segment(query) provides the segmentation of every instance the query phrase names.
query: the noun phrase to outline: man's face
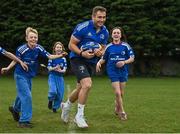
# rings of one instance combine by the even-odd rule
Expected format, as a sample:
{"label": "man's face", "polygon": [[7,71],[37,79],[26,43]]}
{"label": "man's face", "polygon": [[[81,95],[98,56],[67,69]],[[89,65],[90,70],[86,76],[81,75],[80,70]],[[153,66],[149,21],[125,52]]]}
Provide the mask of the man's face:
{"label": "man's face", "polygon": [[99,28],[99,27],[103,26],[106,20],[106,12],[102,11],[96,11],[98,12],[94,15],[92,15],[92,19],[94,23],[95,27]]}

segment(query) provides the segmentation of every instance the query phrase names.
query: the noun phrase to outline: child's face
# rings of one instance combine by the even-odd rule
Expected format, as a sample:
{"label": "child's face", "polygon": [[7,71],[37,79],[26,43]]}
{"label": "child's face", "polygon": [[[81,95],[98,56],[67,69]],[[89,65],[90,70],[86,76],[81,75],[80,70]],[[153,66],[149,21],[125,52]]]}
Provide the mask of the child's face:
{"label": "child's face", "polygon": [[112,36],[113,40],[120,40],[121,38],[121,33],[120,29],[114,29],[112,32]]}
{"label": "child's face", "polygon": [[27,36],[26,35],[26,40],[28,44],[28,45],[30,48],[34,48],[36,46],[38,39],[38,35],[32,32],[29,32]]}
{"label": "child's face", "polygon": [[63,47],[59,44],[57,44],[55,48],[55,53],[57,54],[61,54],[63,50]]}

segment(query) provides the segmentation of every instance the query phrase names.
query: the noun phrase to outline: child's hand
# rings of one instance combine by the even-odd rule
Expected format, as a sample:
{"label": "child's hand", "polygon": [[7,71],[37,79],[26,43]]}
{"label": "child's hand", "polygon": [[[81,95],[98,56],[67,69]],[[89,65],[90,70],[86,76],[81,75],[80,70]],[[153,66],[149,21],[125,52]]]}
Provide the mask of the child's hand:
{"label": "child's hand", "polygon": [[6,67],[1,69],[1,74],[3,74],[9,71],[10,70]]}
{"label": "child's hand", "polygon": [[68,55],[68,53],[64,51],[62,54],[63,58],[64,57]]}
{"label": "child's hand", "polygon": [[119,61],[116,63],[116,67],[120,68],[124,66],[125,64],[125,62],[123,61]]}

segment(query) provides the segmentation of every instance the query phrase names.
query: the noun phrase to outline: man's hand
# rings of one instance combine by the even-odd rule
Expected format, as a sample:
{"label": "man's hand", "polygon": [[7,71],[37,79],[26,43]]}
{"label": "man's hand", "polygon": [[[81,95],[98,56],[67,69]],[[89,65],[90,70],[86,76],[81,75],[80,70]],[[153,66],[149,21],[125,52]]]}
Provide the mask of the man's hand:
{"label": "man's hand", "polygon": [[93,52],[92,54],[92,50],[85,50],[87,51],[83,51],[81,54],[82,57],[89,59],[93,58],[95,56]]}
{"label": "man's hand", "polygon": [[94,53],[97,57],[101,57],[103,53],[102,50],[103,49],[96,49],[95,48]]}

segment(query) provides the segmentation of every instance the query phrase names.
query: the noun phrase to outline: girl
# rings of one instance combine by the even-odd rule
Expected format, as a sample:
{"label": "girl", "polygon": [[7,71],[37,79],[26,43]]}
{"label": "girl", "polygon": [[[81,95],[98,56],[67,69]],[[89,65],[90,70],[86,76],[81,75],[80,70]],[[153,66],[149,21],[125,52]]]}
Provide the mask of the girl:
{"label": "girl", "polygon": [[123,106],[123,102],[122,97],[124,93],[124,89],[128,78],[128,64],[133,62],[134,60],[134,55],[133,51],[129,45],[129,44],[125,42],[126,39],[123,31],[121,27],[114,27],[112,31],[112,37],[113,41],[107,46],[103,57],[99,60],[96,66],[96,71],[99,72],[102,64],[106,62],[107,63],[106,68],[108,76],[111,81],[112,86],[114,90],[115,96],[115,112],[119,117],[122,120],[127,120],[127,115],[124,110]]}
{"label": "girl", "polygon": [[[48,63],[49,77],[48,81],[49,85],[48,100],[49,100],[48,104],[48,108],[53,110],[53,111],[55,114],[58,108],[59,108],[61,103],[63,99],[64,93],[64,83],[63,74],[66,72],[67,66],[66,58],[64,57],[60,58],[58,58],[53,60],[49,60]],[[63,53],[65,49],[64,48],[63,44],[60,42],[56,42],[53,47],[53,54],[59,55]]]}

